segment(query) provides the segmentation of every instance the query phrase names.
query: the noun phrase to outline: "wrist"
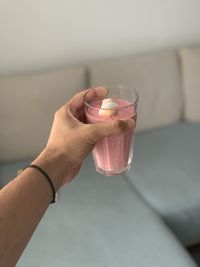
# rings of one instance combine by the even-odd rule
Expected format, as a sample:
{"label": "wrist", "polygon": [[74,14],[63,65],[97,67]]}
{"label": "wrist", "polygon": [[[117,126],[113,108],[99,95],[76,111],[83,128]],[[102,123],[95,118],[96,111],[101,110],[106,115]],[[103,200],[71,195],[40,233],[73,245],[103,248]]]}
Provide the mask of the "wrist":
{"label": "wrist", "polygon": [[49,176],[54,186],[56,191],[63,185],[63,181],[66,174],[69,169],[69,165],[66,159],[66,155],[61,151],[57,149],[49,147],[46,147],[40,154],[32,163],[37,165],[43,169]]}

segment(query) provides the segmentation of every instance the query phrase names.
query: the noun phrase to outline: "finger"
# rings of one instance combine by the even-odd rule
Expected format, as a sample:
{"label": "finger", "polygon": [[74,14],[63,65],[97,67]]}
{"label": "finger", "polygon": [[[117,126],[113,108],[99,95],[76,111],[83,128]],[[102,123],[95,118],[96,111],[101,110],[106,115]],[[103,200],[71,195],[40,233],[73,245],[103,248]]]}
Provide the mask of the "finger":
{"label": "finger", "polygon": [[87,94],[86,96],[85,94],[85,102],[89,103],[95,99],[99,99],[99,98],[101,99],[107,95],[108,93],[108,88],[100,86],[101,87],[97,87],[91,88]]}
{"label": "finger", "polygon": [[65,107],[69,107],[73,110],[81,109],[83,107],[84,103],[83,99],[84,95],[91,89],[85,89],[87,90],[83,90],[72,97],[65,105]]}
{"label": "finger", "polygon": [[83,109],[84,104],[84,96],[87,92],[87,101],[91,102],[94,99],[99,98],[103,98],[107,93],[108,91],[109,90],[104,87],[94,87],[96,88],[92,88],[85,90],[84,90],[74,96],[66,105],[68,107],[70,107],[71,112],[74,113],[74,111]]}
{"label": "finger", "polygon": [[133,130],[135,127],[135,121],[131,119],[127,119],[129,120],[116,120],[109,122],[105,122],[94,124],[90,124],[88,125],[89,129],[88,132],[89,138],[95,142],[95,143],[107,136],[114,135],[124,132],[128,130]]}

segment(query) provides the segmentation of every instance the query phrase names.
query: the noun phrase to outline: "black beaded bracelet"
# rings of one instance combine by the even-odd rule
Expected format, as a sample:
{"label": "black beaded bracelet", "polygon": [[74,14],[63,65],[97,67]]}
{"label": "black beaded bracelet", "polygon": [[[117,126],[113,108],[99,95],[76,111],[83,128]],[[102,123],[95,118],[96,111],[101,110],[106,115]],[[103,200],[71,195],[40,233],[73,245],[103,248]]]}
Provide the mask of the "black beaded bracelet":
{"label": "black beaded bracelet", "polygon": [[38,170],[39,172],[43,174],[46,179],[49,183],[50,186],[52,190],[53,196],[53,200],[52,198],[51,204],[56,202],[56,191],[54,186],[50,178],[46,172],[40,167],[38,165],[32,164],[27,166],[24,168],[24,170],[28,168],[34,168]]}

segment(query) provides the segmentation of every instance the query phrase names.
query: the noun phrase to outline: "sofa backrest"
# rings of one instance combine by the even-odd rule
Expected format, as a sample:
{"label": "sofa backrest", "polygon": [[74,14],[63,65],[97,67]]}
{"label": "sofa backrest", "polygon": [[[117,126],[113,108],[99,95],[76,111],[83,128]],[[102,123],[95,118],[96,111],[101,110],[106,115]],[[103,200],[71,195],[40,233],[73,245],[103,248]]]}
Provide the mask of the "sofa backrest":
{"label": "sofa backrest", "polygon": [[180,120],[182,112],[182,95],[178,60],[176,52],[172,51],[167,51],[165,52],[151,53],[124,58],[120,59],[106,60],[94,63],[89,65],[90,80],[91,86],[100,85],[105,85],[107,86],[115,84],[125,84],[139,92],[138,115],[137,130],[143,130],[173,123]]}
{"label": "sofa backrest", "polygon": [[200,47],[193,47],[195,48],[191,48],[181,49],[180,52],[182,77],[182,81],[184,100],[184,118],[188,121],[200,122]]}
{"label": "sofa backrest", "polygon": [[74,94],[81,89],[86,88],[85,69],[81,67],[70,68],[38,74],[12,77],[4,77],[0,78],[0,162],[11,160],[16,160],[21,159],[32,158],[38,154],[45,145],[49,134],[55,111],[69,99]]}
{"label": "sofa backrest", "polygon": [[109,87],[110,84],[124,84],[133,87],[138,91],[139,95],[138,116],[137,129],[142,130],[162,126],[176,122],[181,119],[182,109],[182,95],[180,83],[179,67],[176,52],[172,51],[160,52],[134,56],[121,59],[99,61],[88,65],[87,70],[83,67],[69,68],[49,72],[30,75],[1,77],[0,80],[0,162],[12,160],[26,159],[35,157],[42,149],[45,145],[48,137],[53,119],[54,112],[72,96],[78,91],[89,86],[105,85]]}

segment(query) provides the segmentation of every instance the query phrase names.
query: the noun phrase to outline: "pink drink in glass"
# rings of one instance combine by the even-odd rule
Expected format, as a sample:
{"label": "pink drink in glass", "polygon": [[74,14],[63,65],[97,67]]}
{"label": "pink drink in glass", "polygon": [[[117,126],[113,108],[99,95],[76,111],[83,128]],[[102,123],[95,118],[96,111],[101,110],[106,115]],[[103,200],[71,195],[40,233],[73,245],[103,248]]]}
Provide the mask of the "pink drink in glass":
{"label": "pink drink in glass", "polygon": [[[93,157],[96,168],[96,171],[107,176],[121,174],[128,170],[130,167],[132,159],[132,148],[134,136],[134,130],[129,130],[126,132],[115,135],[109,136],[104,138],[96,144],[93,153]],[[97,99],[90,103],[90,105],[86,107],[86,117],[88,123],[98,123],[106,121],[124,119],[136,119],[136,105],[131,104],[129,101],[125,100],[116,97],[110,98],[113,102],[117,103],[116,113],[110,116],[101,115],[100,111],[102,103],[102,99]]]}

